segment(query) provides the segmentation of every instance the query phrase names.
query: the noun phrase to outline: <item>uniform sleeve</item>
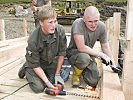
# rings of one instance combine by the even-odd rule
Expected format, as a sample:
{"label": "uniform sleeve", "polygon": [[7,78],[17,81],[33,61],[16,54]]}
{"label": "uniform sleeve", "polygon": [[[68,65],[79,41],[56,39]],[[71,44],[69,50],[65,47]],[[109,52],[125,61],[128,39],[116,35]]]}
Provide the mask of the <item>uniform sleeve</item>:
{"label": "uniform sleeve", "polygon": [[59,50],[58,55],[61,56],[66,56],[66,51],[67,45],[67,41],[65,33],[65,31],[62,27],[61,32],[61,33],[59,37],[60,41],[59,39]]}
{"label": "uniform sleeve", "polygon": [[72,26],[72,32],[70,33],[75,34],[83,35],[84,31],[82,26],[82,22],[78,20],[74,21],[74,22]]}
{"label": "uniform sleeve", "polygon": [[107,39],[108,41],[107,36],[107,31],[105,25],[102,25],[101,29],[101,33],[99,39],[100,43],[107,43]]}
{"label": "uniform sleeve", "polygon": [[37,48],[35,44],[36,43],[28,43],[28,47],[26,49],[26,60],[29,66],[33,68],[39,67],[40,66],[39,59],[40,58],[39,55],[39,51],[38,53]]}

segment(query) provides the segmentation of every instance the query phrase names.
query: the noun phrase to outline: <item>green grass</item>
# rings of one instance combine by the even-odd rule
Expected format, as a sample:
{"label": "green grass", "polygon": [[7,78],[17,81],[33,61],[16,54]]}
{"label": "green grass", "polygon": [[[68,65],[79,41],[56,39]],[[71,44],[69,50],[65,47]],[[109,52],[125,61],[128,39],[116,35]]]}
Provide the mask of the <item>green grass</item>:
{"label": "green grass", "polygon": [[31,0],[0,0],[0,3],[14,3],[23,2],[28,3],[26,2],[31,2]]}
{"label": "green grass", "polygon": [[[31,2],[31,0],[0,0],[0,3],[14,3],[23,2],[28,3],[26,2]],[[111,2],[124,2],[128,0],[106,0],[104,1]]]}
{"label": "green grass", "polygon": [[111,2],[126,2],[128,0],[106,0],[104,1]]}

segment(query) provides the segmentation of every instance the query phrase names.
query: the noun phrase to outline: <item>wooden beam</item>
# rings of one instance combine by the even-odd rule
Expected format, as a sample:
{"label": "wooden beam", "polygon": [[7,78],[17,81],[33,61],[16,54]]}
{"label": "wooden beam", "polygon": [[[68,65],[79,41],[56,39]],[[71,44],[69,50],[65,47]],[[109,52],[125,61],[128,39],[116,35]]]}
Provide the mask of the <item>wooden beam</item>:
{"label": "wooden beam", "polygon": [[9,46],[10,45],[19,44],[20,43],[21,45],[22,42],[26,42],[28,38],[28,36],[26,37],[24,37],[12,39],[3,41],[0,41],[0,48],[3,47]]}
{"label": "wooden beam", "polygon": [[133,33],[132,29],[132,25],[133,19],[132,20],[133,14],[133,8],[132,4],[133,6],[133,1],[132,0],[128,0],[127,7],[127,13],[126,26],[126,38],[127,40],[131,40],[132,36],[133,37],[132,33],[133,35],[132,31]]}
{"label": "wooden beam", "polygon": [[0,40],[5,40],[5,24],[3,19],[0,19]]}
{"label": "wooden beam", "polygon": [[8,64],[12,63],[12,62],[21,57],[25,55],[26,50],[25,49],[27,45],[26,40],[27,42],[27,37],[22,37],[24,38],[19,38],[10,40],[0,41],[0,44],[4,44],[2,43],[6,44],[6,45],[0,48],[0,68],[1,68],[7,65]]}
{"label": "wooden beam", "polygon": [[28,36],[27,27],[27,20],[25,19],[23,19],[23,24],[24,36]]}
{"label": "wooden beam", "polygon": [[[110,67],[109,66],[105,66],[103,63],[101,66],[103,67],[102,70],[103,68],[103,72],[100,73],[102,73],[101,77],[102,75],[101,84],[101,99],[99,100],[125,100],[124,94],[122,90],[122,84],[121,86],[120,81],[117,73],[114,73]],[[97,41],[94,47],[95,50],[100,51],[100,43],[98,42]],[[100,64],[99,62],[98,64],[99,66]]]}
{"label": "wooden beam", "polygon": [[[107,30],[108,37],[109,43],[110,44],[112,44],[112,40],[113,32],[113,17],[110,17],[110,19],[109,17],[105,23]],[[111,46],[113,45],[110,45],[111,49],[112,47]]]}
{"label": "wooden beam", "polygon": [[15,60],[11,63],[10,63],[5,66],[1,68],[0,69],[0,76],[9,71],[16,66],[22,63],[24,63],[25,59],[25,57],[23,56]]}
{"label": "wooden beam", "polygon": [[121,86],[119,78],[117,73],[114,73],[109,66],[107,66],[103,65],[103,76],[101,90],[101,100],[125,100],[125,98],[122,90],[122,86]]}
{"label": "wooden beam", "polygon": [[119,44],[120,30],[120,24],[121,14],[119,13],[114,13],[114,16],[109,18],[106,22],[107,31],[109,40],[109,44],[113,55],[116,66],[118,63],[118,58]]}
{"label": "wooden beam", "polygon": [[[18,21],[23,21],[23,18],[18,18],[14,17],[16,18],[8,17],[10,18],[4,18],[4,20],[10,20],[15,21],[13,20]],[[32,17],[31,19],[27,19],[28,22],[33,23],[34,23],[34,19]]]}
{"label": "wooden beam", "polygon": [[9,60],[14,58],[18,58],[24,56],[25,54],[26,43],[24,43],[17,45],[13,46],[9,46],[5,48],[1,48],[0,51],[0,64],[1,66],[0,67],[2,67],[3,63]]}
{"label": "wooden beam", "polygon": [[114,13],[113,20],[113,27],[114,25],[113,31],[114,29],[112,40],[112,44],[109,45],[112,45],[112,49],[113,55],[115,62],[116,66],[118,63],[118,58],[119,50],[119,46],[120,32],[120,25],[121,17],[121,13]]}
{"label": "wooden beam", "polygon": [[8,43],[6,42],[1,41],[4,43],[0,43],[0,48],[7,46],[8,46]]}
{"label": "wooden beam", "polygon": [[133,0],[128,0],[127,11],[126,27],[126,33],[127,47],[125,49],[124,56],[123,71],[123,75],[122,79],[123,89],[125,96],[126,100],[133,100],[133,76],[132,78],[133,74],[133,56],[132,58],[133,54],[133,30],[132,26],[133,22],[133,17],[132,19],[133,15],[133,5],[132,7],[133,3]]}

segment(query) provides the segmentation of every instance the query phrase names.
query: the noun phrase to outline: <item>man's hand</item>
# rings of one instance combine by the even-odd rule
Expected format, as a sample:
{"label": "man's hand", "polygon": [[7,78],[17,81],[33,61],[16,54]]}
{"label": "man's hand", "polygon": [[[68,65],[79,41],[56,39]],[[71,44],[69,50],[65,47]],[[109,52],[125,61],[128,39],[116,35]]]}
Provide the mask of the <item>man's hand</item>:
{"label": "man's hand", "polygon": [[119,66],[115,67],[115,66],[111,60],[110,65],[110,66],[113,71],[114,72],[120,74],[118,75],[122,75],[122,68]]}
{"label": "man's hand", "polygon": [[37,0],[32,0],[32,6],[37,4]]}
{"label": "man's hand", "polygon": [[31,7],[31,8],[33,12],[35,12],[39,10],[39,8],[34,6]]}
{"label": "man's hand", "polygon": [[59,83],[58,82],[62,84],[63,85],[64,85],[64,81],[59,74],[56,74],[55,77],[55,84]]}
{"label": "man's hand", "polygon": [[99,52],[98,57],[99,58],[103,61],[101,62],[107,65],[106,66],[110,64],[112,62],[110,58],[105,54],[101,52]]}
{"label": "man's hand", "polygon": [[52,84],[51,82],[47,82],[46,84],[48,88],[57,89],[59,89],[53,85]]}

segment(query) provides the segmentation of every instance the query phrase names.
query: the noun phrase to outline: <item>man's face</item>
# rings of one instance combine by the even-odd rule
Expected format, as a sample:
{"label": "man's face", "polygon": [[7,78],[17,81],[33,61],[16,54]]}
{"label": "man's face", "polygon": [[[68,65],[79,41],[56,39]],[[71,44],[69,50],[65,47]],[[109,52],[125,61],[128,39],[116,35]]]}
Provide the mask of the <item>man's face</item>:
{"label": "man's face", "polygon": [[97,15],[95,16],[86,16],[84,17],[84,21],[88,29],[92,31],[95,31],[98,25],[99,20],[99,16]]}
{"label": "man's face", "polygon": [[40,21],[40,24],[42,28],[42,31],[47,35],[55,32],[55,27],[56,29],[57,22],[56,18],[49,18],[49,19],[42,21]]}

